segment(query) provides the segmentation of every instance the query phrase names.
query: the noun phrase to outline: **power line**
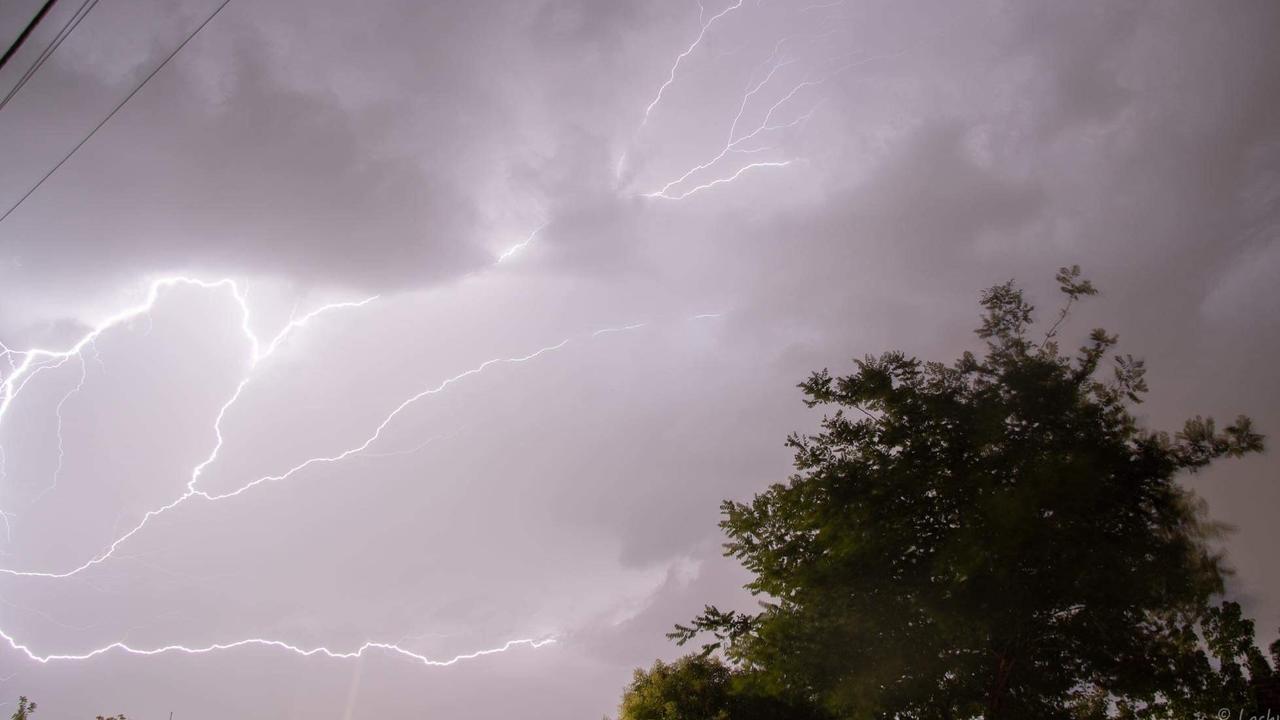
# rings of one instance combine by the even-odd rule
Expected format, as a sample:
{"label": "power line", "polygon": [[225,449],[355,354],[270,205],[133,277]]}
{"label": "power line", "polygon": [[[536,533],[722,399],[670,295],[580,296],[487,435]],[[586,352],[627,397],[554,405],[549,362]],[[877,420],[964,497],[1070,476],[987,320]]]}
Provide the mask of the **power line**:
{"label": "power line", "polygon": [[36,60],[4,97],[0,102],[0,110],[4,109],[13,97],[23,88],[30,78],[34,75],[96,5],[99,0],[85,0],[68,21],[41,53]]}
{"label": "power line", "polygon": [[20,48],[24,44],[28,37],[56,2],[56,0],[47,0],[40,9],[32,20],[28,23],[8,49],[0,59],[0,70]]}
{"label": "power line", "polygon": [[11,207],[0,217],[0,224],[9,216],[85,144],[126,104],[196,36],[203,28],[217,16],[231,0],[223,0],[216,9],[198,26],[155,68],[101,121],[56,164]]}

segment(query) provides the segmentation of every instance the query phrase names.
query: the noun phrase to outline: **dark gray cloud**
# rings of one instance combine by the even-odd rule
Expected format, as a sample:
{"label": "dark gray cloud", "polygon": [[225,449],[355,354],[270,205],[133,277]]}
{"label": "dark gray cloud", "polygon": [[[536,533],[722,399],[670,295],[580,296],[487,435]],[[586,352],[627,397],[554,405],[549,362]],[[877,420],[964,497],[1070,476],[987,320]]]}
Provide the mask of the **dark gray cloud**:
{"label": "dark gray cloud", "polygon": [[[81,652],[121,639],[138,648],[266,637],[345,651],[379,639],[439,658],[551,632],[562,642],[434,669],[375,653],[357,661],[301,657],[263,647],[161,659],[120,655],[42,666],[0,649],[0,690],[32,694],[53,717],[115,712],[176,717],[564,717],[610,713],[632,667],[678,652],[661,634],[710,602],[748,607],[740,569],[718,555],[717,506],[787,477],[786,434],[815,424],[793,387],[812,370],[891,348],[948,358],[971,346],[978,290],[1016,276],[1051,313],[1055,268],[1080,262],[1104,293],[1074,312],[1068,334],[1105,324],[1152,367],[1144,422],[1171,429],[1192,413],[1252,414],[1269,435],[1280,425],[1275,371],[1280,168],[1280,51],[1267,35],[1280,19],[1274,4],[1034,3],[749,2],[717,19],[645,117],[676,59],[699,34],[697,2],[273,2],[230,6],[189,48],[0,229],[0,338],[11,346],[65,345],[169,271],[239,280],[261,338],[322,303],[383,293],[376,303],[319,317],[258,366],[221,425],[222,446],[198,482],[215,494],[363,444],[400,402],[493,359],[539,357],[489,365],[404,408],[362,453],[313,465],[220,502],[192,501],[154,520],[107,562],[65,580],[0,577],[0,628],[41,652]],[[225,291],[173,288],[150,314],[104,335],[83,356],[32,381],[0,427],[5,462],[0,507],[13,515],[0,567],[64,569],[92,556],[148,510],[173,501],[218,440],[212,422],[248,367],[239,307]],[[0,119],[0,196],[18,196],[208,9],[188,2],[102,5]],[[1280,622],[1280,586],[1268,551],[1278,543],[1276,460],[1264,455],[1189,480],[1232,525],[1233,586],[1270,640]],[[703,22],[730,5],[704,2]]]}

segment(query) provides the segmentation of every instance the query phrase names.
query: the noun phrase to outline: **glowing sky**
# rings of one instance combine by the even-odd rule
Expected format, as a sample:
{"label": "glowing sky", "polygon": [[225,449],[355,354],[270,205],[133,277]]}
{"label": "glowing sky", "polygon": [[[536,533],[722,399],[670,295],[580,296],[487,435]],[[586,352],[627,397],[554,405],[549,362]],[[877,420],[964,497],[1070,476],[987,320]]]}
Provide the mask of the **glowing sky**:
{"label": "glowing sky", "polygon": [[[0,702],[32,696],[44,717],[307,718],[597,718],[612,711],[632,668],[677,653],[662,634],[709,602],[747,606],[741,571],[719,555],[718,504],[787,478],[786,433],[815,426],[793,386],[810,371],[890,348],[945,359],[971,346],[978,290],[1015,276],[1047,307],[1057,266],[1078,262],[1104,293],[1075,312],[1064,335],[1104,324],[1152,368],[1144,422],[1172,429],[1192,413],[1251,414],[1269,436],[1280,434],[1280,389],[1273,359],[1280,350],[1280,51],[1270,36],[1280,19],[1275,3],[908,3],[849,0],[372,2],[235,0],[86,146],[0,227]],[[217,5],[213,2],[101,2],[0,115],[0,205],[7,209]],[[1231,585],[1270,642],[1280,621],[1278,462],[1273,454],[1216,468],[1191,482],[1235,531],[1226,544],[1238,573]],[[12,38],[40,3],[16,0],[0,8],[0,38]],[[41,48],[79,3],[60,3],[27,48]],[[6,90],[33,58],[26,54],[0,75]]]}

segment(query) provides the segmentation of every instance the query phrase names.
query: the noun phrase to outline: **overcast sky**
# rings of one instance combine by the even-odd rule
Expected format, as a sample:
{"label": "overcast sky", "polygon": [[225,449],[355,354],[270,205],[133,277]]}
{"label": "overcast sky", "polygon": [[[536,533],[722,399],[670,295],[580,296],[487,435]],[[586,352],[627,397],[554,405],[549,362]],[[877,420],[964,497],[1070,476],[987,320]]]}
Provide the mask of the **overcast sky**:
{"label": "overcast sky", "polygon": [[[116,316],[119,320],[67,356],[21,370],[27,355],[0,359],[19,389],[0,415],[0,700],[26,693],[51,718],[597,718],[614,710],[634,667],[678,652],[662,636],[710,602],[750,607],[741,570],[720,555],[717,506],[787,478],[790,458],[783,439],[817,424],[794,387],[809,372],[894,348],[935,360],[975,347],[976,299],[984,287],[1021,279],[1045,313],[1054,312],[1053,273],[1079,262],[1103,293],[1079,308],[1063,333],[1083,338],[1096,324],[1151,366],[1142,421],[1176,430],[1188,415],[1248,413],[1273,438],[1280,432],[1280,5],[1269,2],[940,3],[859,0],[512,0],[511,2],[234,0],[96,136],[0,226],[0,340],[11,350],[67,350]],[[217,6],[212,0],[101,2],[0,114],[0,211],[14,203]],[[1217,467],[1190,481],[1233,528],[1231,591],[1257,619],[1266,642],[1280,625],[1280,488],[1275,453]],[[393,650],[369,648],[357,660],[262,645],[137,657],[118,647],[86,660],[36,660],[123,644],[134,650],[278,640],[297,649],[355,653],[368,641],[436,660],[503,648],[440,668]],[[80,4],[61,1],[3,76],[6,91]],[[5,43],[37,11],[38,0],[12,0],[0,8]],[[167,276],[206,283],[154,285]]]}

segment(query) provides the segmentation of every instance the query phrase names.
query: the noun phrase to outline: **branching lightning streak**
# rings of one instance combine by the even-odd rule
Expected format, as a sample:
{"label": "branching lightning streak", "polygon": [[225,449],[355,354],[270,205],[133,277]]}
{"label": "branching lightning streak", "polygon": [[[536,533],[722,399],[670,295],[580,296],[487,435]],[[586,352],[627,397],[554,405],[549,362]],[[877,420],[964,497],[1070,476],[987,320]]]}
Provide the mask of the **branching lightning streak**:
{"label": "branching lightning streak", "polygon": [[364,451],[380,438],[382,433],[401,412],[423,398],[440,393],[452,384],[473,375],[479,374],[492,365],[527,362],[547,353],[559,350],[569,343],[571,339],[566,339],[556,344],[545,347],[523,356],[486,360],[475,367],[446,379],[434,386],[418,393],[403,401],[390,412],[363,443],[334,455],[314,457],[306,460],[277,475],[262,476],[243,485],[235,490],[215,495],[192,489],[191,494],[213,501],[234,497],[262,483],[281,481],[315,464],[324,464],[337,462]]}
{"label": "branching lightning streak", "polygon": [[20,355],[24,359],[4,379],[0,387],[0,422],[1,424],[10,406],[28,379],[53,362],[61,363],[77,355],[87,346],[108,330],[150,312],[158,298],[161,290],[178,284],[189,284],[208,289],[228,287],[244,309],[239,290],[231,279],[211,282],[185,277],[160,279],[150,286],[146,299],[143,303],[126,309],[108,318],[95,327],[67,350],[59,351],[38,348],[24,351],[5,349],[6,355]]}
{"label": "branching lightning streak", "polygon": [[713,166],[732,152],[755,152],[768,148],[743,149],[739,146],[765,132],[793,127],[808,119],[808,114],[800,116],[797,120],[781,125],[770,125],[774,114],[781,106],[793,98],[798,91],[812,84],[808,82],[799,84],[771,107],[759,125],[753,131],[741,136],[737,136],[737,127],[753,96],[768,84],[778,70],[794,62],[794,59],[774,64],[763,79],[745,92],[737,112],[731,123],[725,145],[716,156],[707,161],[692,167],[679,177],[666,183],[660,190],[644,194],[648,198],[681,199],[706,187],[700,187],[675,196],[669,194],[672,188],[684,182],[697,173]]}
{"label": "branching lightning streak", "polygon": [[[290,334],[324,312],[338,308],[363,306],[376,298],[326,305],[288,323],[265,344],[252,330],[250,310],[245,294],[232,278],[211,281],[186,277],[169,277],[151,283],[145,301],[106,318],[64,351],[42,348],[18,351],[0,343],[0,354],[9,367],[0,384],[0,425],[27,384],[42,372],[59,367],[75,358],[81,365],[81,376],[76,387],[64,395],[55,408],[59,457],[51,485],[37,496],[36,501],[56,487],[63,467],[63,410],[65,403],[85,386],[87,372],[84,351],[110,330],[150,314],[164,290],[177,284],[228,290],[241,312],[240,328],[249,345],[248,369],[219,409],[213,424],[215,441],[208,455],[191,470],[184,492],[171,502],[147,511],[132,528],[116,537],[106,549],[75,568],[60,573],[0,568],[0,574],[27,577],[68,578],[114,557],[118,548],[143,529],[153,519],[195,498],[213,502],[236,497],[263,483],[285,480],[315,465],[339,462],[353,455],[364,453],[381,438],[384,430],[408,407],[498,363],[523,363],[566,346],[570,338],[522,356],[491,359],[413,395],[394,407],[361,443],[337,453],[309,458],[278,474],[261,476],[227,492],[215,493],[197,488],[202,475],[218,458],[224,444],[223,423],[254,377],[253,370],[280,347]],[[320,655],[337,659],[361,658],[371,649],[407,657],[429,666],[445,666],[522,646],[538,648],[556,641],[554,637],[512,640],[499,647],[464,654],[438,661],[391,643],[369,641],[350,651],[333,650],[323,646],[305,648],[280,640],[256,637],[195,647],[175,644],[141,649],[119,641],[79,654],[39,654],[0,628],[0,636],[14,650],[41,664],[64,660],[82,661],[113,652],[145,656],[173,653],[201,654],[252,646],[280,649],[305,657]],[[763,80],[748,89],[729,129],[725,149],[709,163],[696,167],[650,196],[678,199],[735,179],[751,168],[785,166],[793,160],[751,163],[726,178],[720,178],[679,193],[671,193],[673,188],[732,152],[753,153],[769,149],[742,145],[763,133],[803,122],[804,117],[784,125],[771,125],[774,111],[810,82],[802,84],[773,106],[757,129],[736,138],[737,127],[751,99],[788,61],[775,64]],[[643,113],[642,130],[674,81],[683,63],[703,42],[713,25],[744,4],[738,0],[709,18],[700,0],[699,31],[692,43],[676,57],[665,80]],[[534,229],[526,239],[499,254],[495,262],[502,263],[531,244],[546,225]],[[601,329],[590,334],[591,338],[645,327],[645,322]],[[4,482],[4,454],[0,447],[0,483]],[[0,509],[0,518],[9,529],[9,515]],[[693,319],[719,317],[717,313],[707,313]]]}
{"label": "branching lightning streak", "polygon": [[[668,77],[659,88],[656,95],[646,108],[640,127],[644,127],[654,109],[660,102],[664,93],[675,80],[678,69],[682,63],[701,43],[710,27],[721,18],[742,6],[744,0],[737,0],[736,2],[702,23],[698,35],[685,51],[679,54],[670,69]],[[699,2],[700,12],[700,21],[703,15],[703,6]]]}
{"label": "branching lightning streak", "polygon": [[[111,316],[93,328],[67,350],[38,349],[15,351],[0,345],[10,368],[2,387],[1,421],[25,384],[44,369],[59,366],[75,356],[81,363],[81,378],[75,389],[66,394],[58,404],[60,467],[61,463],[61,409],[66,400],[83,387],[86,377],[85,360],[81,352],[108,330],[150,313],[164,288],[179,284],[188,284],[206,288],[228,288],[242,312],[241,328],[250,344],[250,370],[274,353],[291,333],[319,315],[333,309],[363,306],[376,298],[325,305],[299,318],[291,319],[265,346],[251,330],[248,304],[235,282],[229,279],[213,282],[182,277],[164,279],[151,284],[145,302]],[[195,647],[174,644],[153,648],[136,648],[119,641],[81,654],[38,654],[0,628],[0,636],[12,649],[41,664],[62,660],[75,661],[86,660],[115,651],[129,654],[147,656],[169,653],[201,654],[250,646],[260,646],[281,649],[306,657],[317,655],[338,659],[360,658],[369,650],[382,650],[412,659],[428,666],[442,667],[524,646],[536,649],[555,642],[555,637],[510,640],[498,647],[461,654],[449,659],[433,659],[391,643],[367,642],[352,651],[336,651],[325,647],[303,648],[280,640],[253,638]],[[523,362],[562,347],[570,341],[566,340],[525,356],[490,360],[416,395],[398,406],[362,445],[339,455],[309,460],[280,475],[261,478],[232,492],[214,496],[194,488],[201,474],[216,458],[223,443],[221,424],[228,411],[237,401],[252,377],[251,372],[243,377],[230,397],[221,407],[214,424],[216,443],[208,457],[193,469],[186,492],[175,501],[146,513],[140,523],[116,540],[107,550],[69,573],[28,573],[4,570],[9,575],[52,577],[68,577],[110,557],[119,545],[143,528],[148,520],[196,496],[212,500],[234,496],[263,481],[283,479],[313,463],[337,461],[372,444],[396,415],[415,400],[441,391],[454,382],[501,362]],[[0,482],[4,479],[4,453],[0,447]],[[0,516],[8,528],[8,515],[0,511]],[[22,363],[14,365],[14,355],[22,356]]]}
{"label": "branching lightning streak", "polygon": [[0,357],[3,357],[9,366],[11,372],[16,368],[13,359],[14,351],[2,342],[0,342]]}
{"label": "branching lightning streak", "polygon": [[[176,507],[193,497],[214,501],[236,496],[261,483],[285,479],[313,464],[335,462],[364,451],[380,438],[383,431],[401,412],[420,399],[441,392],[454,383],[501,363],[522,363],[565,347],[573,338],[569,338],[522,356],[490,359],[414,395],[397,405],[384,419],[364,442],[338,454],[309,459],[278,475],[260,477],[230,492],[213,494],[195,489],[200,472],[215,459],[222,442],[220,424],[227,410],[235,403],[248,381],[247,376],[222,408],[215,423],[218,439],[214,452],[194,469],[186,492],[173,502],[148,512],[138,524],[115,540],[107,550],[78,567],[63,573],[31,572],[0,569],[3,574],[31,577],[65,578],[79,573],[110,558],[121,545],[138,532],[152,519]],[[334,651],[324,647],[305,649],[277,640],[254,638],[199,647],[173,645],[139,650],[119,641],[83,654],[67,655],[38,655],[0,629],[0,636],[14,649],[43,664],[55,660],[86,660],[114,650],[137,655],[154,655],[171,652],[199,654],[252,645],[280,648],[303,656],[322,655],[334,658],[353,658],[362,656],[368,649],[382,649],[414,659],[427,665],[446,666],[463,660],[506,651],[520,644],[535,648],[555,642],[555,638],[513,640],[498,648],[463,654],[448,660],[434,660],[391,643],[368,642],[356,650],[347,652]],[[605,328],[590,334],[593,338],[606,333],[627,331],[644,327],[644,322],[626,326]],[[263,354],[254,353],[256,357],[265,357],[279,345],[274,340]],[[312,317],[315,313],[289,324],[289,328],[298,327]],[[276,338],[281,339],[286,330]]]}
{"label": "branching lightning streak", "polygon": [[821,85],[833,77],[858,65],[878,59],[874,57],[847,64],[818,79],[806,79],[796,84],[769,107],[760,123],[751,131],[741,135],[737,135],[737,128],[752,98],[768,84],[778,70],[792,64],[794,60],[774,61],[788,37],[775,44],[774,52],[764,63],[772,64],[764,78],[754,85],[749,83],[738,109],[730,125],[727,140],[721,150],[709,160],[693,166],[678,177],[666,183],[658,190],[643,194],[644,197],[669,200],[681,200],[702,191],[735,181],[749,170],[768,167],[785,167],[795,163],[796,159],[752,162],[741,167],[731,174],[702,183],[681,191],[672,190],[698,173],[715,166],[731,153],[750,154],[774,149],[768,146],[754,147],[741,147],[746,143],[768,132],[784,130],[800,126],[811,118],[818,104],[788,122],[774,122],[774,116],[803,90]]}
{"label": "branching lightning streak", "polygon": [[[224,445],[223,423],[254,377],[254,369],[277,350],[290,334],[321,314],[333,309],[361,307],[376,298],[326,305],[289,322],[265,343],[252,331],[248,298],[234,280],[228,278],[212,281],[186,277],[168,277],[152,283],[143,302],[119,312],[98,323],[67,349],[14,350],[0,342],[0,355],[9,367],[0,384],[0,426],[28,383],[38,375],[73,360],[80,362],[80,380],[56,405],[58,461],[50,485],[35,498],[36,503],[56,487],[64,466],[63,409],[68,400],[83,389],[87,378],[85,349],[93,346],[104,333],[150,314],[165,289],[178,285],[227,290],[240,309],[240,328],[249,346],[248,368],[218,411],[212,426],[215,441],[208,455],[192,468],[184,492],[171,502],[147,511],[132,528],[116,537],[106,549],[75,568],[62,572],[26,571],[0,567],[0,574],[25,577],[68,578],[110,559],[125,542],[144,529],[151,520],[195,498],[213,502],[236,497],[263,483],[282,481],[315,465],[339,462],[366,451],[381,438],[384,430],[408,407],[496,364],[523,363],[566,347],[571,338],[521,356],[490,359],[415,394],[395,406],[362,442],[341,452],[309,458],[278,474],[261,476],[226,492],[215,493],[197,488],[203,473],[217,460]],[[461,654],[448,659],[433,659],[393,643],[368,641],[353,650],[334,650],[324,646],[302,647],[282,640],[256,637],[196,646],[173,644],[151,647],[133,647],[122,640],[76,654],[39,654],[0,628],[0,636],[13,650],[42,665],[58,661],[83,661],[111,653],[145,656],[168,654],[196,655],[248,647],[273,648],[304,657],[322,656],[334,659],[359,659],[372,650],[409,658],[427,666],[442,667],[520,647],[535,649],[556,642],[555,636],[510,640],[500,646]],[[751,168],[789,165],[792,160],[751,163],[727,178],[720,178],[677,194],[669,191],[699,171],[711,166],[731,152],[754,153],[769,149],[741,147],[759,134],[803,122],[804,117],[785,125],[770,125],[774,111],[805,85],[801,85],[772,107],[759,127],[744,136],[735,137],[739,122],[753,96],[770,81],[776,71],[792,61],[774,64],[765,79],[747,91],[729,129],[725,148],[713,161],[696,167],[649,196],[678,199],[736,178]],[[688,57],[701,45],[714,24],[743,5],[744,0],[738,0],[710,17],[699,0],[699,32],[691,44],[676,57],[664,82],[646,108],[639,128],[643,129]],[[525,240],[500,253],[495,262],[502,263],[531,244],[546,224],[534,229]],[[589,338],[643,328],[646,322],[597,330]],[[0,446],[0,487],[5,482],[5,452]],[[9,532],[9,515],[0,508],[0,518]],[[719,317],[718,313],[705,313],[692,319]],[[437,438],[433,438],[406,452],[414,452]],[[619,176],[626,155],[619,161]]]}
{"label": "branching lightning streak", "polygon": [[[313,465],[334,463],[364,452],[380,438],[384,430],[406,409],[423,398],[440,393],[454,383],[482,372],[493,365],[523,363],[563,348],[571,342],[572,338],[567,338],[555,344],[543,347],[527,355],[489,359],[470,369],[448,378],[434,386],[414,394],[391,410],[364,441],[337,454],[313,457],[297,464],[280,474],[262,476],[248,482],[233,490],[216,494],[196,489],[200,474],[215,460],[222,445],[221,423],[228,409],[234,404],[249,381],[248,377],[241,381],[234,394],[222,407],[214,424],[218,440],[212,453],[193,470],[185,492],[169,503],[148,511],[131,529],[120,535],[104,550],[76,567],[60,572],[20,570],[6,567],[0,569],[0,574],[14,576],[59,579],[71,577],[105,561],[114,556],[118,548],[148,525],[151,520],[180,506],[193,498],[216,501],[235,497],[261,484],[285,480]],[[628,326],[598,330],[591,334],[593,338],[605,333],[629,331],[643,327],[643,323]]]}
{"label": "branching lightning streak", "polygon": [[525,646],[535,649],[557,642],[555,636],[538,639],[527,638],[508,641],[500,646],[458,655],[445,660],[433,659],[391,643],[366,642],[354,651],[336,651],[325,647],[303,648],[283,641],[263,638],[249,638],[227,643],[218,643],[195,647],[179,645],[169,645],[153,648],[135,648],[121,642],[112,643],[81,654],[57,654],[39,655],[23,644],[19,643],[1,629],[0,636],[12,649],[41,664],[59,661],[83,661],[115,651],[134,655],[149,656],[171,653],[180,653],[194,655],[251,646],[269,647],[285,650],[304,657],[319,655],[335,659],[353,659],[361,657],[369,650],[383,650],[415,660],[426,666],[447,667],[463,661],[505,652],[517,647]]}
{"label": "branching lightning streak", "polygon": [[[178,285],[190,285],[206,289],[227,288],[241,311],[241,329],[250,344],[249,364],[251,370],[277,350],[289,335],[321,314],[335,309],[360,307],[374,300],[376,296],[362,300],[327,304],[289,322],[264,346],[250,327],[250,311],[245,297],[233,279],[209,281],[185,277],[172,277],[159,280],[151,284],[144,302],[113,315],[94,327],[67,350],[34,349],[14,352],[23,356],[23,361],[3,381],[3,399],[0,403],[0,421],[27,382],[43,369],[59,366],[73,357],[79,357],[83,363],[82,351],[109,330],[150,313],[159,299],[163,289]],[[216,442],[207,458],[193,468],[186,492],[173,502],[145,514],[141,522],[110,545],[107,550],[69,573],[28,573],[0,567],[0,574],[52,578],[69,577],[110,557],[118,546],[143,527],[152,518],[175,507],[197,493],[194,486],[202,471],[215,461],[223,444],[221,424],[227,412],[239,398],[253,376],[250,372],[243,377],[230,397],[221,407],[214,423]]]}
{"label": "branching lightning streak", "polygon": [[158,300],[162,290],[179,285],[189,285],[207,289],[227,288],[241,311],[241,328],[250,345],[250,366],[254,366],[272,354],[293,331],[305,325],[316,316],[334,309],[359,307],[375,300],[377,295],[363,300],[328,304],[288,323],[271,339],[264,349],[260,340],[250,327],[251,314],[245,296],[235,281],[228,278],[214,281],[178,276],[160,279],[151,284],[144,302],[112,315],[94,327],[67,350],[52,350],[40,348],[18,351],[4,348],[5,355],[21,355],[24,359],[4,379],[0,387],[0,424],[24,385],[35,375],[45,369],[58,366],[74,357],[79,357],[85,348],[93,343],[105,332],[141,316],[148,316]]}

